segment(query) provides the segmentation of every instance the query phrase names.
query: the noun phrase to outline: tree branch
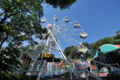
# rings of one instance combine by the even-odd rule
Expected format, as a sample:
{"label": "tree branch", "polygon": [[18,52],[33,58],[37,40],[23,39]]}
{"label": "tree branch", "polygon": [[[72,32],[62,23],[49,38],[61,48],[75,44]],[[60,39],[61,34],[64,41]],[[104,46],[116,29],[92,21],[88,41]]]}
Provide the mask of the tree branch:
{"label": "tree branch", "polygon": [[1,13],[0,12],[0,16],[4,14],[5,12],[5,11]]}
{"label": "tree branch", "polygon": [[[14,6],[9,6],[7,10],[6,10],[2,13],[1,13],[0,17],[4,12],[5,14],[5,15],[3,19],[1,19],[0,24],[0,25],[5,22],[5,20],[13,15],[13,14],[8,15],[8,11]],[[16,14],[17,14],[17,13],[16,12]]]}
{"label": "tree branch", "polygon": [[2,41],[0,45],[0,49],[1,49],[3,44],[8,38],[7,34],[6,36]]}
{"label": "tree branch", "polygon": [[16,13],[8,15],[5,14],[5,17],[0,21],[0,25],[4,23],[6,20],[7,19],[12,16],[18,14]]}

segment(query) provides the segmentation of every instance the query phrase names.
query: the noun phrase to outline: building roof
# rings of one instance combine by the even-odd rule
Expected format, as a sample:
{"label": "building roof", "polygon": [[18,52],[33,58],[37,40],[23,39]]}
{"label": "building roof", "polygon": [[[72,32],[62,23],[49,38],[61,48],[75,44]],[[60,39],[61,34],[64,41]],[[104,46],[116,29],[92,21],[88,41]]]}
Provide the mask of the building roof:
{"label": "building roof", "polygon": [[[106,54],[110,52],[115,51],[119,49],[120,49],[120,45],[107,44],[103,44],[105,45],[100,46],[101,52],[103,52],[103,54]],[[97,51],[94,57],[94,58],[98,57],[98,54]]]}

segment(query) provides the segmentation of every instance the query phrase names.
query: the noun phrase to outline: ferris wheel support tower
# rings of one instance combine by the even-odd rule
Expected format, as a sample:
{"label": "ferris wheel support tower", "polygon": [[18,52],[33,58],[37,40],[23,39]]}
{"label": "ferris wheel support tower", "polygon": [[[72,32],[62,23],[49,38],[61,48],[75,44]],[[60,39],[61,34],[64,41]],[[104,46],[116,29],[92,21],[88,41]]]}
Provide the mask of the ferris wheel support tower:
{"label": "ferris wheel support tower", "polygon": [[[57,48],[60,52],[62,56],[66,61],[67,59],[63,52],[61,48],[54,35],[50,29],[48,27],[48,32],[55,43]],[[48,37],[48,39],[49,39],[49,38]]]}

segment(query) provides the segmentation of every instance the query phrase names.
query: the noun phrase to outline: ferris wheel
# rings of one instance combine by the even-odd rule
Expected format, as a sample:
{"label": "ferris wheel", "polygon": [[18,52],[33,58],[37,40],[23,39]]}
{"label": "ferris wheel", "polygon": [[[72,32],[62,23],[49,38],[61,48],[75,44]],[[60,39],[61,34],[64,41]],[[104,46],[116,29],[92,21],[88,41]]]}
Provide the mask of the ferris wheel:
{"label": "ferris wheel", "polygon": [[[74,46],[78,46],[78,52],[83,53],[80,59],[81,63],[80,67],[84,68],[83,69],[82,75],[83,74],[87,75],[86,74],[85,67],[86,63],[88,66],[88,62],[82,58],[84,58],[84,56],[85,52],[86,54],[87,48],[83,45],[82,44],[82,40],[87,38],[87,34],[88,35],[81,26],[79,22],[78,21],[74,21],[70,20],[70,18],[66,16],[59,22],[60,19],[57,18],[57,16],[54,16],[52,20],[54,21],[52,23],[48,22],[49,21],[45,18],[42,18],[41,20],[42,26],[46,28],[48,32],[47,34],[43,34],[43,38],[44,37],[48,36],[46,40],[40,41],[39,44],[31,47],[32,50],[28,52],[31,54],[32,57],[34,55],[36,59],[32,63],[28,70],[30,71],[25,74],[28,75],[32,75],[37,76],[37,80],[41,80],[40,79],[45,77],[50,78],[57,77],[70,73],[70,79],[72,80],[72,72],[78,79],[78,75],[79,76],[77,72],[75,72],[74,68],[75,64],[73,60],[68,58],[64,55],[64,51],[63,51],[66,47],[74,45]],[[56,58],[55,53],[59,54],[59,59]],[[40,45],[42,48],[43,49],[38,49],[40,48]],[[86,80],[87,80],[87,76],[86,75]],[[42,44],[44,45],[41,46],[41,44]],[[60,66],[60,68],[57,67]]]}
{"label": "ferris wheel", "polygon": [[[86,72],[86,70],[88,67],[85,68],[86,65],[90,67],[89,62],[85,59],[84,54],[85,56],[87,51],[88,51],[87,47],[82,44],[82,41],[87,38],[87,34],[88,35],[81,26],[79,22],[77,21],[71,21],[67,16],[63,18],[61,22],[60,23],[56,22],[59,20],[56,15],[55,17],[54,15],[53,19],[53,23],[50,24],[48,23],[44,20],[41,21],[45,21],[44,24],[46,24],[47,28],[53,38],[54,35],[54,38],[52,42],[55,43],[55,42],[57,43],[53,45],[55,46],[56,44],[61,52],[59,53],[61,53],[63,57],[67,62],[66,62],[63,64],[67,63],[66,64],[65,66],[73,66],[70,64],[71,62],[67,60],[66,56],[63,54],[63,50],[62,47],[66,47],[73,45],[78,46],[78,52],[83,53],[80,58],[81,64],[80,68],[81,66],[83,69],[83,73],[85,76],[86,80],[88,80],[88,75],[87,77],[88,72]],[[94,74],[90,73],[92,75],[99,80],[100,80],[100,78],[95,76]],[[78,73],[77,75],[76,72],[74,73],[76,77],[78,77]],[[74,71],[75,70],[70,68],[72,67],[69,68],[67,67],[67,69],[70,69]],[[78,44],[80,45],[75,45]],[[79,37],[80,39],[78,39]],[[55,40],[56,38],[56,42]],[[81,43],[80,41],[81,40]],[[71,42],[71,45],[70,44]]]}
{"label": "ferris wheel", "polygon": [[[28,76],[36,76],[36,80],[44,79],[42,80],[49,79],[58,78],[67,74],[70,74],[69,78],[72,80],[73,80],[73,74],[77,79],[85,77],[84,78],[87,80],[89,80],[89,78],[87,77],[91,76],[95,78],[95,80],[102,80],[101,77],[101,75],[97,67],[103,65],[110,68],[111,67],[116,69],[118,69],[112,66],[101,63],[96,60],[93,60],[92,65],[95,61],[95,69],[92,69],[93,67],[85,56],[87,53],[88,49],[87,47],[83,45],[83,41],[87,38],[88,35],[83,28],[79,21],[75,20],[73,20],[68,17],[67,16],[62,19],[58,19],[58,17],[57,16],[53,16],[51,24],[44,16],[41,20],[42,26],[47,29],[48,33],[42,35],[43,38],[48,38],[44,40],[38,40],[38,44],[35,45],[30,47],[27,51],[23,52],[24,53],[29,53],[29,55],[25,55],[22,57],[23,63],[22,70],[20,71],[26,72],[24,73]],[[69,57],[64,55],[64,49],[70,46],[77,46],[77,54],[81,54],[79,56],[80,59],[79,60],[80,64],[79,64]],[[59,55],[59,59],[58,57],[57,59],[55,54]],[[79,67],[79,71],[75,70]],[[21,33],[21,35],[26,35],[23,33]],[[101,56],[104,57],[104,55]]]}
{"label": "ferris wheel", "polygon": [[46,22],[46,20],[43,20],[46,18],[42,18],[41,20],[42,21],[40,22],[45,21],[44,24],[43,23],[44,26],[49,25],[47,26],[52,25],[52,28],[56,38],[59,39],[57,40],[61,42],[59,43],[63,46],[64,44],[64,47],[73,46],[74,45],[75,46],[83,42],[87,36],[88,35],[84,30],[80,24],[76,19],[75,21],[69,20],[71,19],[67,17],[67,16],[62,19],[61,20],[56,17],[58,16],[54,16],[53,19],[53,23],[49,24],[50,23]]}
{"label": "ferris wheel", "polygon": [[[75,45],[75,46],[77,45],[73,43],[81,44],[78,46],[78,52],[86,53],[87,52],[87,48],[80,43],[78,39],[78,42],[76,38],[75,37],[75,36],[79,38],[84,39],[86,38],[88,34],[82,29],[84,28],[81,28],[80,23],[77,21],[72,21],[74,22],[70,21],[70,20],[67,16],[61,20],[63,21],[57,24],[56,21],[57,23],[58,19],[55,15],[53,18],[54,23],[53,21],[53,24],[50,24],[45,22],[44,24],[46,23],[47,28],[50,33],[51,35],[52,33],[52,37],[53,35],[55,39],[54,38],[52,42],[55,43],[55,42],[59,44],[55,44],[58,45],[59,48],[61,46],[60,50],[63,57],[67,62],[67,65],[70,63],[68,62],[66,57],[63,53],[62,45],[63,46],[65,47],[65,45],[70,46],[69,44],[72,43],[71,45]],[[43,19],[42,21],[44,21]],[[54,40],[56,39],[56,41]]]}

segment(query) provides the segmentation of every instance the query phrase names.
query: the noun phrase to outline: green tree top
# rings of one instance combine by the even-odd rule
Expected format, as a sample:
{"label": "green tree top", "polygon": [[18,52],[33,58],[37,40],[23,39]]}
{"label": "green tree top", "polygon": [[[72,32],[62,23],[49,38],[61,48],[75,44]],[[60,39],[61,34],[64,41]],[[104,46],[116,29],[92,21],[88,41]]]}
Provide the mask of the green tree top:
{"label": "green tree top", "polygon": [[55,8],[59,7],[60,9],[64,9],[68,8],[75,2],[77,1],[75,0],[53,0],[55,1],[51,0],[44,0],[46,3],[51,5]]}

